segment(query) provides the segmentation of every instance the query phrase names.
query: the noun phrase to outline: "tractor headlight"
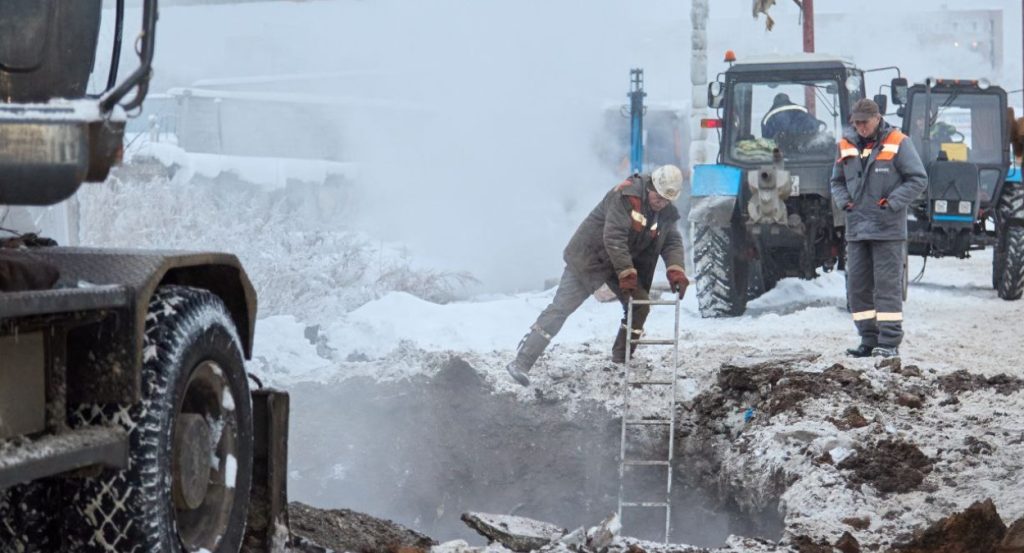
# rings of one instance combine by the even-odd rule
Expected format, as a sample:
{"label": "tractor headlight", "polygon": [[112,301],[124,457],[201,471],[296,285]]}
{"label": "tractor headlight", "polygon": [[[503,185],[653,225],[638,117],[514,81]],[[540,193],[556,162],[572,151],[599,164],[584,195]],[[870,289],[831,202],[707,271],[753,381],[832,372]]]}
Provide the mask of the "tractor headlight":
{"label": "tractor headlight", "polygon": [[960,214],[970,214],[972,206],[970,201],[960,201],[958,206],[958,210]]}
{"label": "tractor headlight", "polygon": [[934,203],[934,212],[939,213],[946,213],[948,210],[948,202],[945,200],[936,200]]}

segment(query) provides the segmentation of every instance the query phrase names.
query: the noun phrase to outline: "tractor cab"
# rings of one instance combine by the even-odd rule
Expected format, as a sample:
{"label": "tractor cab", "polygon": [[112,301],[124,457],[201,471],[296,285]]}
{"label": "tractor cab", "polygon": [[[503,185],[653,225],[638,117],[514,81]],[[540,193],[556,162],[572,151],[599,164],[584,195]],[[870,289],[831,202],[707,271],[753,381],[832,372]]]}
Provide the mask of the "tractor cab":
{"label": "tractor cab", "polygon": [[810,59],[802,55],[800,61],[784,59],[760,59],[734,65],[724,75],[723,89],[716,102],[723,108],[721,154],[725,163],[749,167],[772,161],[772,149],[779,148],[787,165],[806,166],[829,165],[834,161],[836,144],[846,122],[850,105],[864,96],[863,73],[848,62],[820,55]]}
{"label": "tractor cab", "polygon": [[979,199],[984,207],[990,205],[993,197],[997,196],[998,184],[1005,180],[1009,164],[1006,92],[1002,88],[975,81],[936,80],[931,88],[919,83],[909,89],[907,105],[903,109],[903,130],[912,140],[927,167],[940,160],[974,165],[979,173]]}
{"label": "tractor cab", "polygon": [[993,214],[993,206],[1000,196],[1009,168],[1009,128],[1007,124],[1007,98],[1004,89],[977,81],[951,80],[930,80],[925,84],[917,84],[908,90],[907,103],[901,110],[903,117],[903,132],[909,136],[925,164],[929,177],[929,186],[925,193],[912,207],[912,217],[908,223],[911,254],[922,255],[966,257],[969,251],[991,245],[991,237],[984,232],[985,220]]}

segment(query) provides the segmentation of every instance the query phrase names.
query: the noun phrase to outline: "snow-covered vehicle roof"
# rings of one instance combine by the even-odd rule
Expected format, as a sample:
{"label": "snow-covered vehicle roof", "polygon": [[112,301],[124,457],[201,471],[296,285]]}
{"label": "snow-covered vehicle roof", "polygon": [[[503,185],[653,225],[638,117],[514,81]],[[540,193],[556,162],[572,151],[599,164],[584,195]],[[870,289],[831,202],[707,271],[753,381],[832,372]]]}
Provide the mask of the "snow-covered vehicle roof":
{"label": "snow-covered vehicle roof", "polygon": [[853,61],[843,57],[822,53],[796,53],[792,54],[774,54],[761,56],[739,57],[735,63],[728,72],[755,70],[760,70],[765,66],[791,65],[795,67],[807,68],[814,67],[834,67],[851,68],[855,67]]}

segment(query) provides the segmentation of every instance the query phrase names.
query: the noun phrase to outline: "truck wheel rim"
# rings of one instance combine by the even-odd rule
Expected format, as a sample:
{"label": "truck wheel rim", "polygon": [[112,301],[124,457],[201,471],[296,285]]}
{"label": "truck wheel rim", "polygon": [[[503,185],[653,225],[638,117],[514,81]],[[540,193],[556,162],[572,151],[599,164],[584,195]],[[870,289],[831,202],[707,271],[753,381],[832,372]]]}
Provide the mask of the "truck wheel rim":
{"label": "truck wheel rim", "polygon": [[[175,417],[172,458],[172,495],[176,526],[180,540],[187,551],[214,550],[226,531],[234,503],[239,454],[238,449],[238,422],[234,398],[227,376],[221,366],[212,360],[206,360],[197,365],[191,373]],[[201,467],[200,459],[207,459],[207,467]],[[204,439],[207,443],[195,443]]]}

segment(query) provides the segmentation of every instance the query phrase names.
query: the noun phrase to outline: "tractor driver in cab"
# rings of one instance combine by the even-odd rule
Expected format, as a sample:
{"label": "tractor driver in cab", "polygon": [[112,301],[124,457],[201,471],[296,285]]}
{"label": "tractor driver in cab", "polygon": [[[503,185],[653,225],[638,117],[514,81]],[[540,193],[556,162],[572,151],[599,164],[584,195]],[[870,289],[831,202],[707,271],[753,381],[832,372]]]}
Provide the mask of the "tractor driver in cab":
{"label": "tractor driver in cab", "polygon": [[772,107],[761,120],[761,137],[776,140],[781,134],[792,135],[812,135],[818,132],[819,127],[818,120],[810,114],[806,108],[791,101],[788,95],[784,93],[779,93],[774,98]]}

